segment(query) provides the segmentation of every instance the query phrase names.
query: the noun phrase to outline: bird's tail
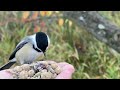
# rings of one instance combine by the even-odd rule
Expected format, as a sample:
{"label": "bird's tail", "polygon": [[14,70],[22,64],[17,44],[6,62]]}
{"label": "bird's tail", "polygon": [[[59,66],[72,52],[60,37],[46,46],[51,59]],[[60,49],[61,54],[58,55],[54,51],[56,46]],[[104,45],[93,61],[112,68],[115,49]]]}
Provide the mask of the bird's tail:
{"label": "bird's tail", "polygon": [[16,61],[9,61],[8,63],[0,67],[0,71],[5,69],[9,69],[12,65],[16,63]]}

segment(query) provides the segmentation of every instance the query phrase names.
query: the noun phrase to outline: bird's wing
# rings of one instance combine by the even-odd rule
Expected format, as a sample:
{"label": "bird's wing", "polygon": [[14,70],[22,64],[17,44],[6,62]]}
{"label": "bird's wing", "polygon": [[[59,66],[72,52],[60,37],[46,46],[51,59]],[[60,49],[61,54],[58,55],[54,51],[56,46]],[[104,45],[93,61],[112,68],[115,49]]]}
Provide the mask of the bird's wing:
{"label": "bird's wing", "polygon": [[25,42],[28,42],[29,37],[28,36],[24,38],[17,44],[16,48],[21,44]]}
{"label": "bird's wing", "polygon": [[9,60],[12,60],[15,56],[16,52],[20,49],[26,44],[30,41],[25,39],[28,39],[26,38],[25,38],[19,43],[18,44],[13,52],[9,58]]}

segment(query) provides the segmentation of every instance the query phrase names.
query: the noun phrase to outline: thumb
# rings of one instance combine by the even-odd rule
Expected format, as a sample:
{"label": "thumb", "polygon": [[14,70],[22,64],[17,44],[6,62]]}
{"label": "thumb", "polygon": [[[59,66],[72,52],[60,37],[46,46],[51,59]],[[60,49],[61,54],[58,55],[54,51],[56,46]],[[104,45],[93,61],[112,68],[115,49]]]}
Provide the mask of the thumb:
{"label": "thumb", "polygon": [[10,70],[4,70],[0,71],[0,79],[13,79],[12,75],[13,74],[8,71]]}

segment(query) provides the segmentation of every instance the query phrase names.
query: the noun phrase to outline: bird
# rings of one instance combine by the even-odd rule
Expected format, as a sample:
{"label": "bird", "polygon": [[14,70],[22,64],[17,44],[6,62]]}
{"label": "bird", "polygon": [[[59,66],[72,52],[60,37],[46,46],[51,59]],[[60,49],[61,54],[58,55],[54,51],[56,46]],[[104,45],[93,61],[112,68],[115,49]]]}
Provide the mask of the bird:
{"label": "bird", "polygon": [[3,70],[8,69],[13,65],[16,63],[19,63],[20,65],[25,64],[30,64],[34,61],[39,59],[42,55],[45,56],[45,53],[48,48],[50,44],[50,39],[48,35],[46,33],[42,32],[39,32],[35,33],[35,34],[24,37],[16,46],[14,50],[10,56],[9,58],[9,62],[4,65],[0,67],[0,71]]}

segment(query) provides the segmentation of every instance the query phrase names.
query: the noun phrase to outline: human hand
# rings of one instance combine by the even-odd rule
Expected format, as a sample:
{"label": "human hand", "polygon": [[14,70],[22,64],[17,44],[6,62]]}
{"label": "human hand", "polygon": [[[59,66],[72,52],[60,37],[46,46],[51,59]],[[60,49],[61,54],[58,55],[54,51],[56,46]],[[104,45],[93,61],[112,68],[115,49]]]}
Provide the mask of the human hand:
{"label": "human hand", "polygon": [[[61,67],[62,71],[55,79],[72,79],[72,74],[73,74],[75,70],[73,66],[72,65],[65,62],[56,63],[59,64],[57,65]],[[0,79],[13,79],[12,75],[13,74],[8,71],[11,69],[8,69],[0,71]],[[53,62],[54,64],[54,61],[47,61],[49,62]]]}

